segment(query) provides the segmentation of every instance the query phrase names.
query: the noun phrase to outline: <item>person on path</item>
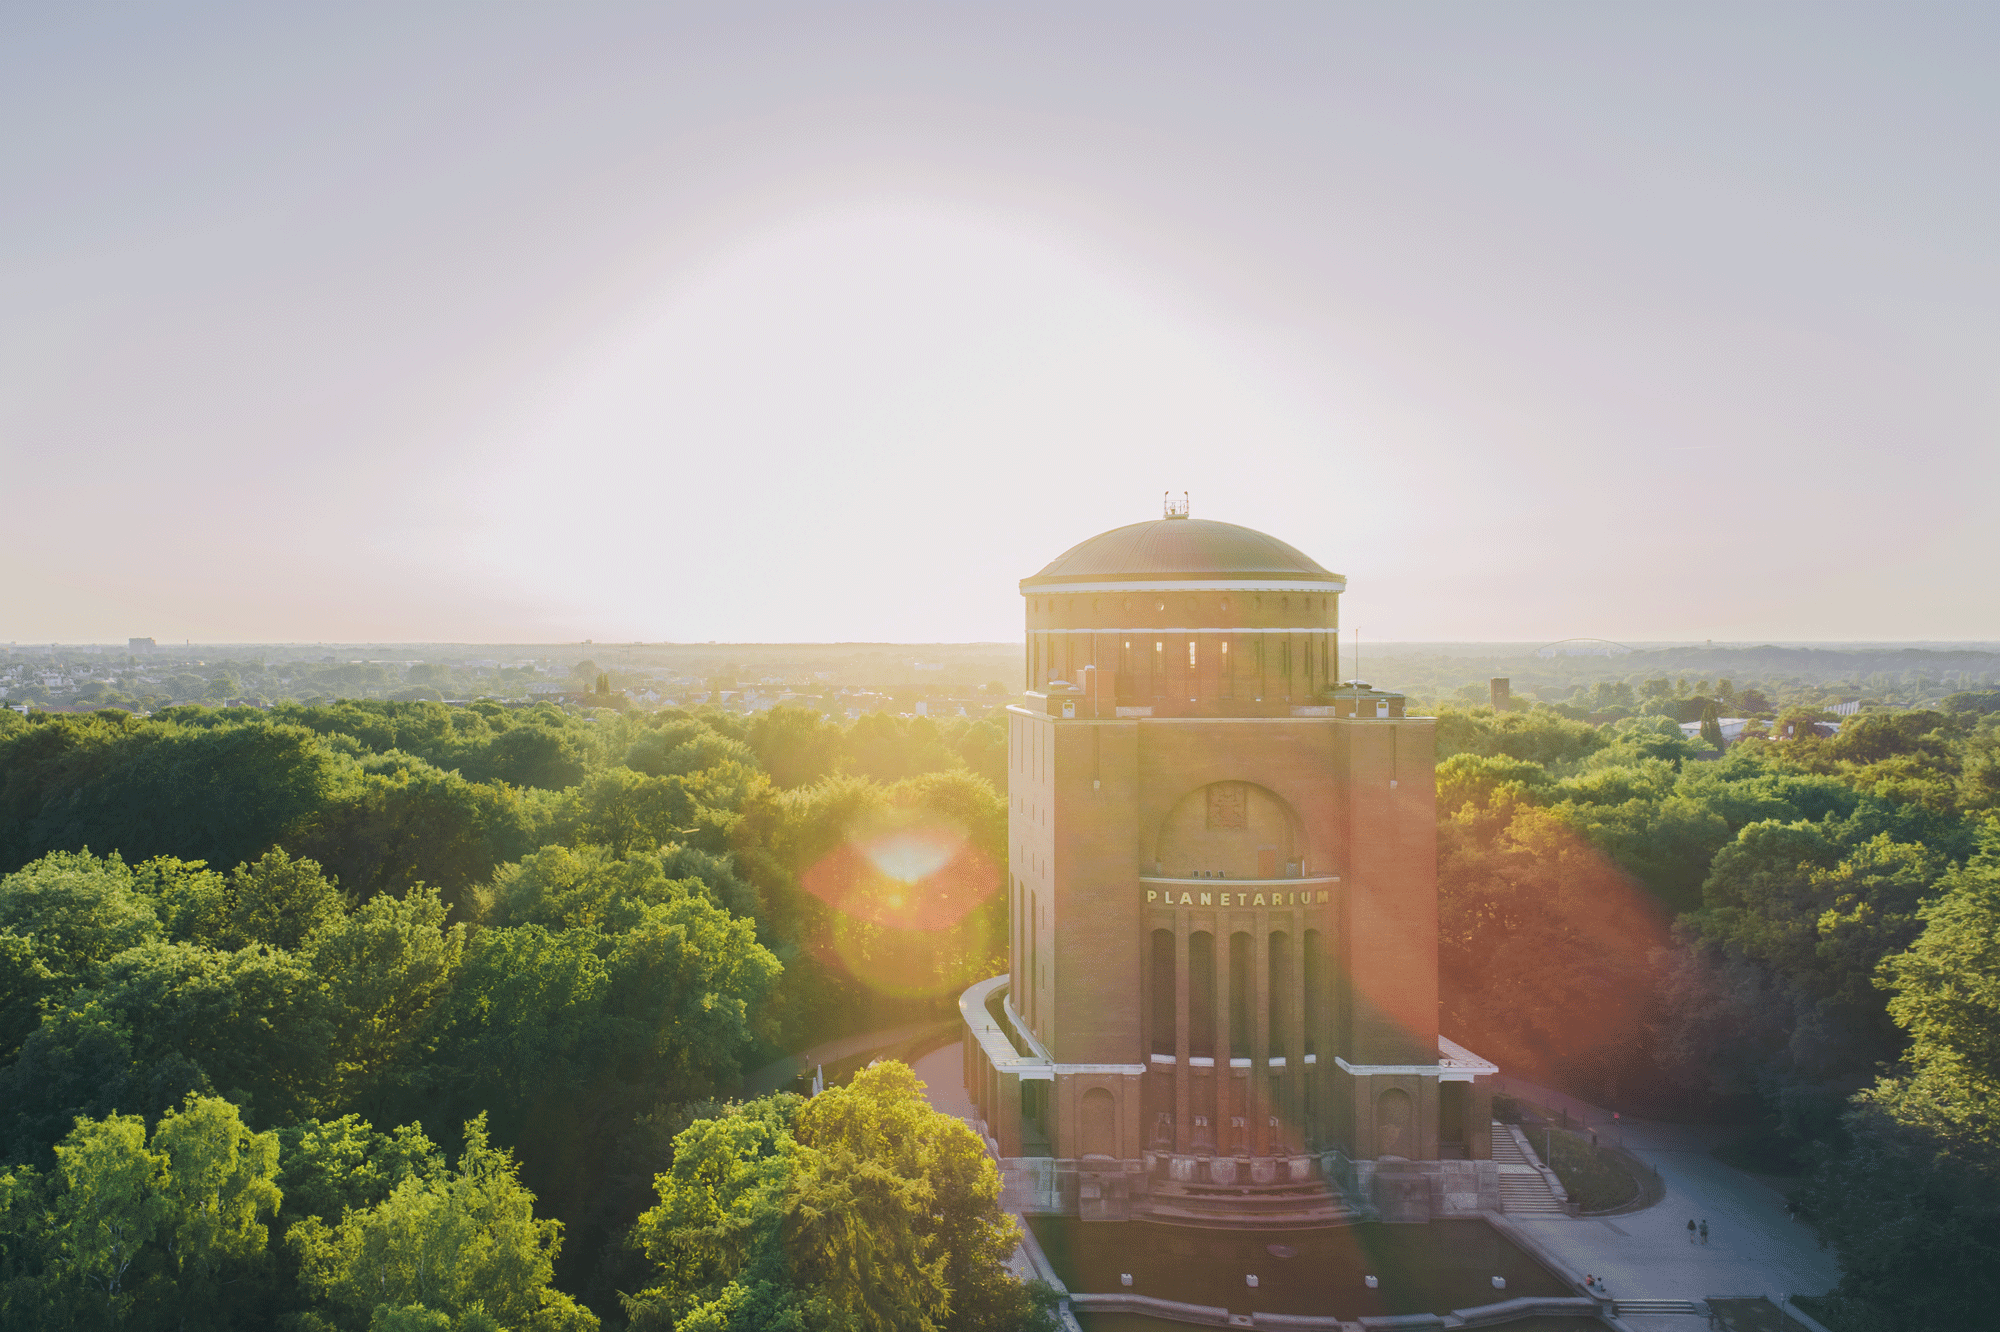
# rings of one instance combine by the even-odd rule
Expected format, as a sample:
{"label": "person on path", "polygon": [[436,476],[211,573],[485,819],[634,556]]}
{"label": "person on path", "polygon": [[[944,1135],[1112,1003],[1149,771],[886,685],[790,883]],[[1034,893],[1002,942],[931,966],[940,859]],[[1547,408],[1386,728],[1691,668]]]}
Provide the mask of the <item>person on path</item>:
{"label": "person on path", "polygon": [[1691,1245],[1697,1243],[1697,1224],[1695,1220],[1690,1218],[1687,1224],[1688,1239]]}
{"label": "person on path", "polygon": [[1709,1227],[1705,1218],[1701,1220],[1699,1228],[1700,1241],[1703,1246],[1708,1245],[1709,1235]]}

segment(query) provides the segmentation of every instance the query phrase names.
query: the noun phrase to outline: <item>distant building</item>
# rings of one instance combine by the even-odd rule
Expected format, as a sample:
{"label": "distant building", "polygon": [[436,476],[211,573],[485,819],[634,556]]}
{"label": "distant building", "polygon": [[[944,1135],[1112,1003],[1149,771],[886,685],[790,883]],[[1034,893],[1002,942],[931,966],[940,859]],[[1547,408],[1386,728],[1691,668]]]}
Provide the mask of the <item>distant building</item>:
{"label": "distant building", "polygon": [[[1741,718],[1723,718],[1719,720],[1725,746],[1740,739],[1744,731],[1751,723],[1751,719]],[[1699,741],[1701,737],[1701,722],[1694,722],[1679,723],[1679,728],[1685,737],[1692,741]]]}
{"label": "distant building", "polygon": [[128,639],[128,653],[134,655],[149,654],[156,650],[155,640],[151,637]]}

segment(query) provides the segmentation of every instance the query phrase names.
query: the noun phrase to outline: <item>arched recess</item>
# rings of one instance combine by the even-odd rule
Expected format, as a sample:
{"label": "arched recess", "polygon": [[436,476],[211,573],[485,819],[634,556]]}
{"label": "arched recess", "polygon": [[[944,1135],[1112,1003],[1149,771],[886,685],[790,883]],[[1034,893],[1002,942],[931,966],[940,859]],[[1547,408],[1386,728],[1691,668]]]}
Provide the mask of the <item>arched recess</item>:
{"label": "arched recess", "polygon": [[1278,795],[1259,785],[1239,780],[1210,783],[1181,797],[1162,824],[1156,844],[1156,860],[1161,874],[1174,877],[1278,878],[1297,873],[1307,857],[1302,825],[1295,811]]}
{"label": "arched recess", "polygon": [[1103,1088],[1091,1088],[1084,1093],[1081,1104],[1081,1153],[1082,1157],[1115,1158],[1117,1144],[1115,1103],[1111,1092]]}
{"label": "arched recess", "polygon": [[1177,1052],[1175,937],[1171,930],[1160,929],[1152,932],[1150,1040],[1152,1053],[1172,1055]]}
{"label": "arched recess", "polygon": [[1412,1157],[1415,1140],[1414,1109],[1410,1096],[1401,1089],[1391,1088],[1379,1094],[1377,1106],[1377,1156],[1389,1156]]}
{"label": "arched recess", "polygon": [[1197,930],[1189,935],[1189,1002],[1190,1054],[1194,1057],[1212,1057],[1216,1054],[1217,1010],[1215,947],[1213,934]]}

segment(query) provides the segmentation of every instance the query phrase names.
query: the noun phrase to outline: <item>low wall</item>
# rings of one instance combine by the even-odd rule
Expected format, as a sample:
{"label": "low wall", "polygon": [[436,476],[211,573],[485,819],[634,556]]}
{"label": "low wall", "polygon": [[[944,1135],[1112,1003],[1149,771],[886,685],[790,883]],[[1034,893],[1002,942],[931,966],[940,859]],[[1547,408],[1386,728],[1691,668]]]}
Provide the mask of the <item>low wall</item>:
{"label": "low wall", "polygon": [[[1087,1313],[1120,1313],[1139,1314],[1192,1325],[1225,1327],[1231,1325],[1228,1309],[1183,1303],[1134,1294],[1072,1294],[1069,1301],[1077,1311]],[[1336,1329],[1341,1325],[1336,1321],[1328,1325]]]}

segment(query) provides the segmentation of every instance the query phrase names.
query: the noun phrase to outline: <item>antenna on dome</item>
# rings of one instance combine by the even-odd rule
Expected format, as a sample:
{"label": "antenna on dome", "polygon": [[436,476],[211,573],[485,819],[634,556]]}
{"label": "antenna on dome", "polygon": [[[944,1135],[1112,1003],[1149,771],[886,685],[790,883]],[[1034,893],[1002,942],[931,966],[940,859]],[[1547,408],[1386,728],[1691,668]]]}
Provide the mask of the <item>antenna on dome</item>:
{"label": "antenna on dome", "polygon": [[1172,492],[1163,492],[1164,518],[1187,518],[1189,514],[1189,503],[1188,492],[1183,491],[1183,499],[1179,504],[1175,504],[1170,497]]}

